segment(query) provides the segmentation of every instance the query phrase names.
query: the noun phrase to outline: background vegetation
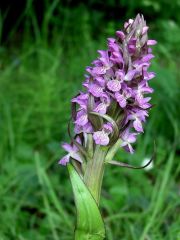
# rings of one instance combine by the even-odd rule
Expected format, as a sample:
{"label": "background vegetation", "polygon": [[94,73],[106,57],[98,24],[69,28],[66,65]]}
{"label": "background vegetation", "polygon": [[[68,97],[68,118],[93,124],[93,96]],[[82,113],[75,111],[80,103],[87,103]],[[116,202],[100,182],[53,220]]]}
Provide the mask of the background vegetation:
{"label": "background vegetation", "polygon": [[75,217],[75,211],[72,192],[66,169],[57,164],[58,160],[64,153],[60,147],[60,142],[68,139],[66,128],[68,119],[70,115],[70,100],[81,88],[81,83],[84,78],[85,68],[97,55],[96,49],[106,49],[106,38],[114,35],[115,31],[121,28],[124,20],[135,17],[138,12],[143,13],[150,26],[150,37],[158,40],[158,44],[154,49],[156,57],[151,68],[158,74],[151,84],[155,90],[152,101],[155,105],[150,114],[145,132],[138,140],[134,156],[127,155],[123,150],[117,154],[117,159],[139,166],[145,158],[149,158],[152,153],[154,138],[157,146],[157,156],[154,162],[154,169],[147,171],[143,170],[139,171],[107,166],[105,174],[101,207],[107,228],[107,240],[114,240],[176,240],[180,239],[180,164],[180,127],[179,123],[180,111],[180,76],[179,71],[180,57],[180,0],[174,0],[169,1],[163,0],[156,1],[150,0],[134,1],[118,0],[120,1],[109,0],[105,1],[91,0],[86,3],[82,1],[67,1],[51,0],[37,1],[30,0],[26,1],[6,2],[1,4],[0,21],[0,156],[0,240],[72,240]]}

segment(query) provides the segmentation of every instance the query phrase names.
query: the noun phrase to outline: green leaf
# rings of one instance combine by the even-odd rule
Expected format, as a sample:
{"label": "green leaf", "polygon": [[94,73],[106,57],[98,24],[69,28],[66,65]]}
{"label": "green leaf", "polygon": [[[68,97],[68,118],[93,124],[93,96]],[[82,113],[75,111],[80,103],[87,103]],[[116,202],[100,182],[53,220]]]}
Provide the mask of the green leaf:
{"label": "green leaf", "polygon": [[82,179],[71,164],[68,164],[68,169],[72,186],[74,194],[77,213],[77,217],[75,233],[75,240],[103,240],[105,237],[105,226],[98,207],[94,199]]}

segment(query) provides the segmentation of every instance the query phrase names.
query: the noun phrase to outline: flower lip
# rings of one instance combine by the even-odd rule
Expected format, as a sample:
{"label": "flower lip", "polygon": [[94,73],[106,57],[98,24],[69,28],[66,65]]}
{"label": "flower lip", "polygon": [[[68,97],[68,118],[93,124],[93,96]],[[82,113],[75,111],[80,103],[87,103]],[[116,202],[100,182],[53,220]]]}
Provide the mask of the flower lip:
{"label": "flower lip", "polygon": [[94,132],[93,137],[94,140],[96,144],[104,146],[108,145],[109,141],[109,138],[107,132],[106,134],[103,130],[101,131]]}
{"label": "flower lip", "polygon": [[111,80],[109,81],[108,81],[107,85],[108,89],[112,91],[113,92],[117,92],[121,89],[121,85],[120,81],[116,80]]}

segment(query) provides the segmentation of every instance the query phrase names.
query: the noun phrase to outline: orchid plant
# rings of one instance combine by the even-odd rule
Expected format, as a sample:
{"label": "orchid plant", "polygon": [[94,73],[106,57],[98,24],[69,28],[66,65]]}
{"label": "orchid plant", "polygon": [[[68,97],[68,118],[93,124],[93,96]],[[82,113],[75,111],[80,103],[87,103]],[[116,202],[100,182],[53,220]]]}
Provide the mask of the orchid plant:
{"label": "orchid plant", "polygon": [[69,122],[68,130],[71,140],[71,144],[65,143],[62,146],[67,153],[59,162],[62,165],[67,166],[69,172],[75,198],[75,202],[77,211],[77,219],[75,231],[75,240],[94,239],[100,240],[105,238],[105,230],[103,221],[99,209],[99,204],[104,171],[106,165],[111,164],[133,168],[139,168],[113,160],[114,156],[120,147],[132,154],[135,152],[131,144],[135,143],[138,135],[143,132],[143,125],[148,116],[148,111],[152,106],[149,102],[151,98],[146,94],[150,94],[154,91],[149,85],[149,81],[155,76],[154,72],[149,72],[148,69],[154,56],[152,53],[151,45],[155,45],[157,41],[148,39],[148,27],[142,15],[138,14],[135,19],[129,19],[124,25],[124,30],[116,32],[116,38],[108,38],[108,50],[98,50],[99,57],[91,63],[93,65],[86,68],[87,73],[83,84],[85,91],[81,92],[72,99],[72,114],[71,119],[74,125],[74,130],[75,136],[72,137]]}

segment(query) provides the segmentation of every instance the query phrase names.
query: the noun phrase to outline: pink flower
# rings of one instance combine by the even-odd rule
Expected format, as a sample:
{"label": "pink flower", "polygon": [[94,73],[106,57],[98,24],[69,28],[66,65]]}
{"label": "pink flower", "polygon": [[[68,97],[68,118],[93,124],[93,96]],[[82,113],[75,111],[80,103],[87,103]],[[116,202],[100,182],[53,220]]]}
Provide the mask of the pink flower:
{"label": "pink flower", "polygon": [[[68,151],[68,154],[63,157],[59,162],[59,164],[63,165],[67,165],[67,164],[70,160],[70,158],[72,158],[80,162],[82,162],[82,161],[79,155],[78,154],[78,149],[75,145],[71,145],[67,143],[63,143],[62,146],[67,153]],[[81,144],[80,138],[75,139],[77,140],[77,142]]]}
{"label": "pink flower", "polygon": [[134,150],[131,145],[131,144],[135,142],[136,140],[137,133],[130,133],[129,129],[126,130],[122,133],[121,138],[123,141],[121,145],[121,147],[125,148],[124,149],[132,154],[134,151]]}
{"label": "pink flower", "polygon": [[[136,136],[143,131],[143,126],[148,116],[148,111],[151,106],[150,102],[153,89],[149,86],[150,80],[154,78],[155,73],[149,71],[151,61],[154,57],[151,46],[156,44],[156,40],[148,40],[148,27],[145,22],[143,16],[138,14],[135,19],[129,19],[124,25],[124,29],[116,31],[116,38],[108,38],[107,49],[98,51],[99,57],[92,62],[92,66],[86,68],[87,73],[83,85],[86,90],[71,100],[77,107],[73,113],[75,127],[74,131],[77,136],[84,136],[90,134],[93,136],[94,142],[96,144],[110,147],[113,142],[118,140],[119,135],[123,142],[121,146],[131,153],[134,151],[131,145],[136,141]],[[61,164],[67,164],[71,156],[78,161],[80,161],[77,155],[76,149],[69,145],[65,145],[66,150],[68,150],[68,154],[61,160]],[[84,148],[85,140],[81,143]]]}

